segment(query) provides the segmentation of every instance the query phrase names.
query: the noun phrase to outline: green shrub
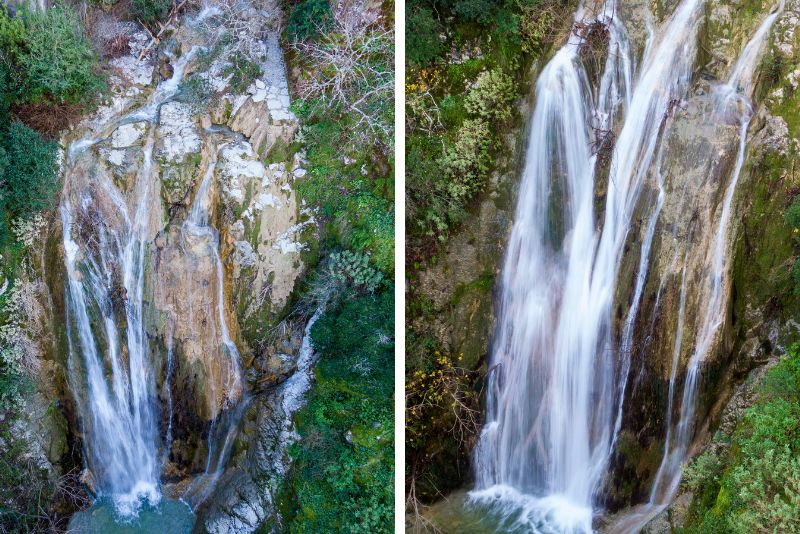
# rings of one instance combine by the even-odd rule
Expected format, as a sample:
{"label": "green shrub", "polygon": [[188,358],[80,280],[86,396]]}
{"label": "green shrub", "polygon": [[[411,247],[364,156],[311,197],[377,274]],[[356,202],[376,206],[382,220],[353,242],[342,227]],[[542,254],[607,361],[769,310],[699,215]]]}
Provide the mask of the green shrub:
{"label": "green shrub", "polygon": [[479,119],[468,119],[463,123],[456,136],[455,143],[446,148],[441,160],[441,164],[448,178],[447,189],[449,195],[453,202],[463,203],[482,190],[485,185],[486,177],[491,165],[491,156],[490,151],[492,135],[489,125],[486,121]]}
{"label": "green shrub", "polygon": [[471,114],[486,121],[493,121],[501,123],[510,120],[513,114],[513,109],[512,105],[516,97],[517,90],[513,79],[499,69],[494,69],[480,74],[475,84],[465,98],[465,109]]}
{"label": "green shrub", "polygon": [[694,504],[687,532],[719,532],[742,534],[754,532],[800,532],[800,434],[798,425],[800,421],[800,347],[794,344],[784,358],[766,374],[764,381],[757,386],[758,396],[755,403],[738,423],[731,445],[721,464],[717,466],[710,453],[702,454],[686,471],[684,484],[697,494],[706,494],[711,490],[713,495]]}
{"label": "green shrub", "polygon": [[185,79],[181,82],[176,100],[200,108],[206,105],[211,99],[214,92],[211,83],[205,78],[197,74],[193,74]]}
{"label": "green shrub", "polygon": [[[347,122],[338,120],[335,115],[318,115],[320,107],[299,103],[293,108],[305,123],[303,130],[307,145],[308,174],[296,186],[300,196],[312,205],[319,207],[321,217],[329,223],[324,229],[344,248],[369,253],[376,267],[389,277],[394,270],[394,218],[392,203],[378,181],[363,175],[361,169],[369,157],[369,146],[354,146],[347,143],[346,132]],[[364,163],[345,164],[341,157],[342,151],[357,148],[364,152],[353,153],[355,161]]]}
{"label": "green shrub", "polygon": [[301,2],[291,11],[287,25],[287,32],[291,39],[296,40],[304,40],[316,37],[323,31],[328,29],[332,21],[332,14],[328,0],[306,0]]}
{"label": "green shrub", "polygon": [[502,4],[496,0],[457,0],[454,5],[454,9],[457,14],[464,19],[470,21],[477,21],[483,23],[490,23],[497,17],[498,11],[502,10]]}
{"label": "green shrub", "polygon": [[703,486],[717,484],[720,476],[722,465],[718,456],[711,452],[704,452],[685,468],[683,474],[682,483],[686,489],[693,492],[698,492]]}
{"label": "green shrub", "polygon": [[373,268],[369,264],[369,256],[365,254],[345,250],[341,252],[335,252],[330,255],[330,261],[329,270],[332,277],[340,283],[348,285],[354,288],[358,291],[363,291],[369,293],[374,293],[379,287],[383,280],[383,276],[381,272]]}
{"label": "green shrub", "polygon": [[132,0],[131,7],[131,15],[143,23],[150,24],[165,19],[169,14],[173,6],[173,0]]}
{"label": "green shrub", "polygon": [[38,211],[51,209],[55,206],[59,184],[58,169],[56,160],[58,146],[55,142],[44,140],[37,132],[18,122],[13,122],[1,144],[6,156],[3,171],[1,189],[6,206],[14,217],[28,218]]}
{"label": "green shrub", "polygon": [[406,57],[411,64],[418,67],[422,67],[430,63],[444,52],[445,47],[439,36],[442,31],[442,26],[434,16],[432,10],[426,7],[419,7],[407,11],[407,16],[405,32],[406,36]]}
{"label": "green shrub", "polygon": [[800,229],[800,195],[797,195],[789,206],[784,213],[784,219],[788,225],[793,229]]}
{"label": "green shrub", "polygon": [[519,30],[522,41],[523,50],[529,52],[533,52],[541,49],[544,45],[549,44],[551,37],[555,33],[554,28],[563,23],[557,20],[557,11],[553,8],[546,7],[542,8],[538,5],[523,5],[519,22]]}
{"label": "green shrub", "polygon": [[[800,243],[800,195],[797,195],[784,213],[784,221],[792,228],[792,234],[797,242]],[[800,295],[800,258],[798,258],[793,265],[792,270],[792,274],[795,285],[794,286],[794,290],[795,294]]]}
{"label": "green shrub", "polygon": [[35,102],[87,103],[95,98],[106,86],[104,78],[99,69],[97,56],[75,12],[67,6],[57,5],[45,11],[27,14],[25,18],[26,30],[24,38],[10,54],[20,70],[21,78],[19,100]]}
{"label": "green shrub", "polygon": [[[21,51],[28,37],[28,31],[22,17],[10,17],[6,8],[3,5],[0,9],[0,54],[9,62],[16,58]],[[1,67],[7,67],[4,63]]]}

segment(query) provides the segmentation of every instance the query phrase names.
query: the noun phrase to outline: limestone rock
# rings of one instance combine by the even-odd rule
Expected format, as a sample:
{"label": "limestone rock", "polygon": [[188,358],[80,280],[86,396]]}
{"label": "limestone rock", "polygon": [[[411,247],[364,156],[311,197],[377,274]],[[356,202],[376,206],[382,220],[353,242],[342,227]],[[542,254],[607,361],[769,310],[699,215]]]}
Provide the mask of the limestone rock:
{"label": "limestone rock", "polygon": [[274,311],[278,311],[284,307],[294,287],[295,281],[304,270],[300,254],[304,248],[300,240],[300,235],[305,227],[313,223],[310,213],[302,213],[297,206],[297,198],[283,164],[279,163],[264,167],[249,142],[240,142],[224,147],[220,153],[220,176],[223,197],[241,209],[241,217],[227,224],[224,231],[228,245],[233,251],[232,277],[244,287],[249,287],[245,297],[247,316],[263,305],[267,298]]}
{"label": "limestone rock", "polygon": [[135,123],[129,123],[119,126],[112,135],[111,142],[111,146],[116,149],[127,148],[132,146],[140,141],[147,130],[147,124],[144,122],[137,122]]}

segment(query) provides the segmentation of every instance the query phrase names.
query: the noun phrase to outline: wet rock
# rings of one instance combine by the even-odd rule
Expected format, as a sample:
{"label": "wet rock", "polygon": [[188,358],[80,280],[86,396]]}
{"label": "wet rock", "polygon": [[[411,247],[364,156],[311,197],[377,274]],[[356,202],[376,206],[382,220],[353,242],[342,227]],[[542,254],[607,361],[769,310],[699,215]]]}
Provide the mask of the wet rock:
{"label": "wet rock", "polygon": [[97,485],[95,475],[90,469],[86,468],[80,473],[79,479],[80,483],[84,485],[88,492],[92,495],[97,495]]}
{"label": "wet rock", "polygon": [[788,126],[785,119],[779,116],[766,115],[764,118],[764,125],[753,137],[751,144],[752,147],[762,153],[769,153],[782,155],[786,155],[789,149],[789,133]]}
{"label": "wet rock", "polygon": [[[172,342],[175,352],[175,388],[181,398],[192,399],[187,408],[207,421],[214,419],[224,409],[239,401],[242,395],[241,384],[236,384],[231,378],[233,357],[226,345],[222,334],[224,327],[235,333],[236,324],[225,311],[226,304],[219,301],[218,272],[219,266],[216,255],[216,236],[209,232],[192,233],[174,224],[164,236],[166,244],[160,254],[160,262],[154,273],[160,282],[155,292],[155,308],[163,315],[161,335]],[[223,326],[219,311],[222,310],[227,324]]]}
{"label": "wet rock", "polygon": [[161,107],[159,124],[157,133],[158,139],[156,146],[157,157],[168,163],[183,163],[189,155],[200,153],[201,142],[192,107],[186,104],[178,102],[168,102]]}
{"label": "wet rock", "polygon": [[274,336],[272,342],[258,350],[252,361],[248,366],[251,371],[251,386],[254,391],[266,391],[285,381],[296,369],[302,343],[303,330],[301,324],[289,321],[281,324]]}
{"label": "wet rock", "polygon": [[155,156],[158,160],[162,184],[162,196],[167,204],[175,204],[188,203],[188,197],[199,174],[199,167],[203,157],[201,153],[202,144],[200,136],[191,106],[178,102],[170,102],[162,106],[160,113],[160,120],[156,135]]}
{"label": "wet rock", "polygon": [[685,493],[676,498],[674,502],[659,514],[641,530],[642,534],[671,534],[677,530],[685,527],[690,505],[693,497],[692,493]]}

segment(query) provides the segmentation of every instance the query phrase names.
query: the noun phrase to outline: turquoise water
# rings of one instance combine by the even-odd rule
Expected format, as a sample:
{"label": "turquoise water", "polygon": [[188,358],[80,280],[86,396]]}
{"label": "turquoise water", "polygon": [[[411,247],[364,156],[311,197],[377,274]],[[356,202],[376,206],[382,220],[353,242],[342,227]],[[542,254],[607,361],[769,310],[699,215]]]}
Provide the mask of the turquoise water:
{"label": "turquoise water", "polygon": [[488,534],[492,533],[513,534],[530,534],[530,532],[518,526],[508,524],[494,514],[490,506],[467,505],[467,491],[461,490],[448,495],[445,499],[434,504],[426,510],[423,517],[444,534]]}
{"label": "turquoise water", "polygon": [[76,513],[69,522],[69,532],[77,534],[149,534],[158,533],[181,534],[191,534],[194,525],[195,517],[190,508],[184,503],[179,501],[164,499],[155,507],[144,504],[139,512],[138,517],[124,522],[118,518],[111,503],[106,501],[101,501],[97,503],[90,509]]}

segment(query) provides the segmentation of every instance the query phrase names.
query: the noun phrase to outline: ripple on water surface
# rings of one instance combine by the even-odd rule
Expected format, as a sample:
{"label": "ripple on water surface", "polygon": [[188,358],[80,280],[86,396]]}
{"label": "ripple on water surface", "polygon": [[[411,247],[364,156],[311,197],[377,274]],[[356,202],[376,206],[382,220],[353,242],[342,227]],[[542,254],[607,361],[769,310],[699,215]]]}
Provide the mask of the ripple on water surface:
{"label": "ripple on water surface", "polygon": [[486,490],[467,493],[463,490],[451,494],[445,499],[429,507],[424,513],[424,517],[444,533],[474,534],[587,534],[592,532],[592,509],[577,506],[558,496],[552,496],[539,498],[523,494],[507,486],[495,486]]}
{"label": "ripple on water surface", "polygon": [[115,512],[113,504],[106,501],[100,501],[87,510],[76,513],[72,518],[69,524],[69,532],[76,534],[150,534],[154,533],[191,534],[194,525],[195,517],[191,510],[185,503],[174,500],[163,499],[156,507],[145,504],[140,510],[137,517],[131,519],[121,520]]}

